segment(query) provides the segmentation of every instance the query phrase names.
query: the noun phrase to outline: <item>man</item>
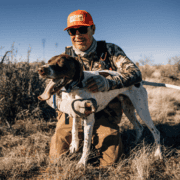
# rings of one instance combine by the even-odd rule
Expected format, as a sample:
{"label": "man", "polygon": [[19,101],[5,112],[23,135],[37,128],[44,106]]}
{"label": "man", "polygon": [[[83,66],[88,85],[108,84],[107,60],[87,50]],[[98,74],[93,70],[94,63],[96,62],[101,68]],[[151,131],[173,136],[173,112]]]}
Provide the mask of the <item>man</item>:
{"label": "man", "polygon": [[[88,79],[86,88],[87,88],[92,92],[105,91],[114,89],[118,88],[127,87],[131,85],[139,83],[142,79],[141,74],[139,70],[135,64],[127,57],[121,48],[114,44],[110,43],[106,43],[102,41],[97,42],[93,36],[95,32],[95,26],[92,18],[90,14],[83,10],[78,10],[71,13],[68,17],[67,22],[67,27],[63,30],[67,30],[72,42],[72,47],[66,47],[65,53],[74,57],[78,56],[81,63],[82,63],[84,70],[97,70],[108,69],[115,70],[119,72],[119,76],[113,77],[106,77],[108,80],[108,87],[102,82],[100,77],[92,78]],[[117,162],[123,151],[123,147],[120,136],[119,132],[119,128],[117,124],[120,122],[122,115],[121,103],[115,98],[104,110],[99,112],[95,114],[95,119],[96,119],[93,131],[92,145],[93,144],[98,153],[98,159],[101,166],[109,165]],[[51,158],[57,158],[62,154],[68,151],[71,140],[72,119],[67,117],[66,114],[59,112],[57,125],[55,133],[51,140],[50,155]],[[81,127],[79,129],[79,138],[83,141],[83,133]]]}

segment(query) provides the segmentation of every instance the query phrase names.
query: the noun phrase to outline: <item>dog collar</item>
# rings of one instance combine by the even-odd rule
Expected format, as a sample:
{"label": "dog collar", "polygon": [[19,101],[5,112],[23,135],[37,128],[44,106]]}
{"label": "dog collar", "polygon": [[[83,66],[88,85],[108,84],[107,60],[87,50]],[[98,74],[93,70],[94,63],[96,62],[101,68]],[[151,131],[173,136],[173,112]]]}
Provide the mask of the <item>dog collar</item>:
{"label": "dog collar", "polygon": [[[57,109],[56,100],[56,94],[54,94],[53,97],[53,106],[55,110]],[[65,124],[69,124],[69,115],[65,113]]]}
{"label": "dog collar", "polygon": [[54,109],[57,109],[56,100],[56,94],[54,94],[53,97],[53,105]]}

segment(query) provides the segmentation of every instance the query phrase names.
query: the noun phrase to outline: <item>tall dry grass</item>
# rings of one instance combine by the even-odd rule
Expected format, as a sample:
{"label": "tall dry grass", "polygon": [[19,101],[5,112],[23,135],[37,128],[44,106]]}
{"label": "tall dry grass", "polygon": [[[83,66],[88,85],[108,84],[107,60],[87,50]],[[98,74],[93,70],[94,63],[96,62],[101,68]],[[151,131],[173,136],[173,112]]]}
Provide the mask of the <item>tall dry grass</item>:
{"label": "tall dry grass", "polygon": [[[143,137],[137,145],[132,144],[135,139],[135,132],[131,124],[124,115],[120,126],[120,130],[124,146],[124,155],[116,165],[105,167],[107,168],[94,167],[90,164],[84,169],[76,169],[76,165],[81,155],[80,153],[72,155],[67,155],[60,158],[56,163],[50,163],[48,156],[50,140],[54,132],[56,122],[54,122],[55,112],[44,103],[39,103],[37,97],[44,89],[45,85],[42,79],[40,79],[36,71],[38,63],[31,64],[25,63],[11,63],[7,64],[2,64],[0,68],[0,84],[1,88],[0,95],[0,179],[10,179],[14,180],[19,179],[101,179],[109,179],[114,180],[118,179],[141,180],[147,180],[152,179],[157,180],[180,179],[180,97],[178,91],[163,88],[151,87],[146,87],[148,94],[149,107],[152,118],[156,126],[161,133],[161,141],[164,160],[161,161],[154,158],[154,152],[155,148],[153,144],[154,140],[147,127],[140,121],[144,127]],[[180,81],[169,77],[164,77],[161,70],[162,66],[146,66],[146,68],[142,67],[143,78],[150,81],[167,82],[173,84],[179,85]]]}

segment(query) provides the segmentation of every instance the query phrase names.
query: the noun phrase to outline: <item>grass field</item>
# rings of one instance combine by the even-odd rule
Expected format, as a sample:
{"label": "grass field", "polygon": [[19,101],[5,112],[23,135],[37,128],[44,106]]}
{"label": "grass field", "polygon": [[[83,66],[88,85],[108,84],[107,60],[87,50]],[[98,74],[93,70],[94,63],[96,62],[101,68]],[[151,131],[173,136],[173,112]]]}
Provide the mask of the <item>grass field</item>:
{"label": "grass field", "polygon": [[[136,146],[132,143],[135,138],[135,132],[132,125],[124,115],[120,124],[120,130],[125,150],[125,154],[116,165],[105,167],[107,168],[96,168],[88,164],[87,169],[76,169],[76,165],[80,156],[78,153],[76,159],[69,155],[61,157],[57,164],[51,164],[48,157],[50,140],[54,132],[56,125],[56,115],[55,111],[42,102],[38,102],[37,97],[43,91],[45,84],[39,77],[36,71],[38,66],[43,63],[30,64],[26,63],[0,64],[0,84],[1,88],[0,97],[0,179],[10,179],[14,180],[21,179],[76,179],[80,180],[91,179],[109,179],[114,180],[118,179],[129,180],[150,180],[148,179],[159,180],[180,179],[180,92],[171,89],[152,87],[146,87],[149,99],[148,99],[151,116],[156,126],[161,134],[161,140],[163,155],[163,160],[158,160],[154,158],[154,151],[153,138],[147,127],[140,121],[144,127],[143,135],[140,142]],[[174,70],[173,66],[168,67],[162,66],[146,66],[140,68],[143,75],[143,79],[150,81],[180,85],[179,75],[175,74],[174,78],[166,76],[169,69]]]}

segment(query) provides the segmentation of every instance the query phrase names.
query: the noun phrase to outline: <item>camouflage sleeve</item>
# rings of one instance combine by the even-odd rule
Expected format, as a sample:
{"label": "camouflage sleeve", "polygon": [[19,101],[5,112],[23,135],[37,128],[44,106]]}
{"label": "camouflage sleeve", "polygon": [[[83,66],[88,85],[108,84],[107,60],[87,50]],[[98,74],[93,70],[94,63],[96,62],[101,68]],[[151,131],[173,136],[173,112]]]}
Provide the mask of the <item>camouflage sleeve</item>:
{"label": "camouflage sleeve", "polygon": [[110,89],[114,89],[123,87],[127,87],[140,82],[142,81],[142,78],[141,73],[139,69],[126,55],[123,51],[122,49],[115,45],[114,45],[115,47],[114,48],[115,50],[113,55],[112,58],[114,66],[117,68],[117,72],[119,73],[119,76],[111,77],[113,81],[110,80],[109,82],[110,86]]}

